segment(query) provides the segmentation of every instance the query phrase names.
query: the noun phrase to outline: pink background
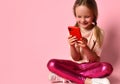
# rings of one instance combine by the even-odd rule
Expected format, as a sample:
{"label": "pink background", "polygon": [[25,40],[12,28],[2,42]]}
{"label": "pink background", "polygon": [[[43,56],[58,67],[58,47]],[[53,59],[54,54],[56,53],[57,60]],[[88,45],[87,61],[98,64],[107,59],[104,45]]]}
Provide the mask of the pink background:
{"label": "pink background", "polygon": [[[75,21],[72,11],[72,8],[74,0],[21,0],[0,0],[0,84],[50,84],[48,80],[48,74],[49,72],[46,66],[47,62],[52,58],[69,59],[70,57],[69,50],[69,46],[67,42],[68,31],[67,28],[68,25],[74,25]],[[113,65],[114,69],[114,70],[111,76],[109,77],[111,81],[111,84],[119,84],[120,82],[120,75],[119,71],[120,67],[120,32],[119,34],[120,28],[120,13],[119,6],[120,0],[96,0],[98,4],[99,11],[99,15],[98,24],[105,32],[106,33],[105,38],[105,43],[102,55],[102,61],[106,61],[111,63]]]}

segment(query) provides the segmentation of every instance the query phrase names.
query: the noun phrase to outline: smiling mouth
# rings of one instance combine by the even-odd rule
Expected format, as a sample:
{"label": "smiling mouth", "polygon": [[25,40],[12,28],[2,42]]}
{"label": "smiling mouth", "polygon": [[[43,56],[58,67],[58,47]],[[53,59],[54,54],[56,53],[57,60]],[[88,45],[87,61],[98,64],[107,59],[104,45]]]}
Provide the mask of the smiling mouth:
{"label": "smiling mouth", "polygon": [[87,25],[89,23],[80,23],[83,25]]}
{"label": "smiling mouth", "polygon": [[84,23],[79,22],[79,24],[85,25],[89,23],[86,22],[82,22]]}

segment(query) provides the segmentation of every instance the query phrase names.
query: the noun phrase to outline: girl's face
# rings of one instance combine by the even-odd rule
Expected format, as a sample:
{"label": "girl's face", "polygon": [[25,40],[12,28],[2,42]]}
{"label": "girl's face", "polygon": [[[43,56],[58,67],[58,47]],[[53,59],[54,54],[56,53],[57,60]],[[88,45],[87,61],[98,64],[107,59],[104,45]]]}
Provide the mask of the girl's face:
{"label": "girl's face", "polygon": [[80,28],[81,27],[87,29],[88,29],[92,26],[93,20],[94,18],[93,13],[90,9],[83,5],[79,6],[77,6],[75,10],[76,14],[76,20]]}

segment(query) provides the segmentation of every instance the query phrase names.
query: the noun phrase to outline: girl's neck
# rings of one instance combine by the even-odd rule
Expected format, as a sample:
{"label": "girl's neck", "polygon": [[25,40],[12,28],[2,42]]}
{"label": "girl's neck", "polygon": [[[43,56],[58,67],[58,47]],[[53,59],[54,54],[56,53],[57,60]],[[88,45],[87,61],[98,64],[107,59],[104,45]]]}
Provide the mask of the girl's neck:
{"label": "girl's neck", "polygon": [[89,37],[91,33],[93,28],[94,28],[94,25],[91,25],[87,28],[80,28],[82,36],[87,38],[88,37]]}

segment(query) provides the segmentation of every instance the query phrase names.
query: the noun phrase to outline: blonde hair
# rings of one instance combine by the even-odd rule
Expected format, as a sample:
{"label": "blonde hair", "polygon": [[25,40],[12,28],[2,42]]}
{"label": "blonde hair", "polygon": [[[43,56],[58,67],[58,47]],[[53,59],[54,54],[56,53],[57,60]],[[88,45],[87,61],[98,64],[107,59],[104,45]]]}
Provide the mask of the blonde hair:
{"label": "blonde hair", "polygon": [[103,43],[104,36],[104,32],[98,27],[95,27],[94,34],[96,38],[96,42],[98,43],[99,47],[101,47]]}
{"label": "blonde hair", "polygon": [[[97,26],[98,10],[97,5],[95,0],[76,0],[73,6],[73,11],[75,18],[76,16],[76,10],[75,12],[76,8],[77,7],[83,5],[89,8],[93,13],[94,17],[93,21],[94,25]],[[98,45],[99,43],[100,48],[102,46],[103,38],[103,37],[102,33],[100,29],[101,28],[95,27],[95,34],[94,32]],[[75,26],[79,27],[78,23],[76,23]]]}

